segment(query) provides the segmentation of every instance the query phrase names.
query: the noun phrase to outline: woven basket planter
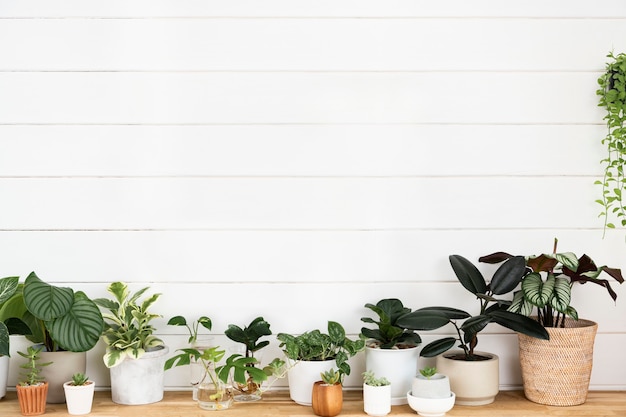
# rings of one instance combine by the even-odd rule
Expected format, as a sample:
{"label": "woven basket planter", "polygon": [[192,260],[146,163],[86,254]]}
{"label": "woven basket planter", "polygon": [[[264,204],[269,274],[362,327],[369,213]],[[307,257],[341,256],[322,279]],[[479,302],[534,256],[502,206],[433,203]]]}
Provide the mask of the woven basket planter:
{"label": "woven basket planter", "polygon": [[582,404],[586,401],[593,362],[593,349],[595,337],[597,330],[597,323],[581,319],[577,321],[566,319],[566,328],[546,328],[550,336],[550,340],[541,340],[518,333],[520,362],[525,395],[527,399],[540,404],[558,406],[569,406]]}

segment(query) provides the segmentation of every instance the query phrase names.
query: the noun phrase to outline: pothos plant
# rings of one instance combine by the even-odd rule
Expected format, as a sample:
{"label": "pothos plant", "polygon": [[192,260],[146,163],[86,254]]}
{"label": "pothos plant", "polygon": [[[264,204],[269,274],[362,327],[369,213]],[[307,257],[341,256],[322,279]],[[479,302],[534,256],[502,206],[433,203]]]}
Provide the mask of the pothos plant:
{"label": "pothos plant", "polygon": [[314,361],[335,360],[342,380],[344,375],[349,375],[351,370],[348,360],[359,352],[365,349],[365,340],[360,337],[356,340],[352,340],[347,337],[345,330],[341,324],[333,321],[328,321],[328,333],[326,334],[317,329],[298,335],[294,335],[283,333],[278,333],[277,338],[283,351],[288,358],[293,361]]}
{"label": "pothos plant", "polygon": [[608,228],[616,228],[611,219],[617,219],[622,226],[626,226],[626,212],[624,205],[623,193],[626,189],[626,182],[624,167],[626,160],[626,128],[624,124],[626,120],[626,54],[622,53],[616,55],[612,52],[606,56],[611,59],[606,65],[605,72],[597,80],[599,87],[596,92],[599,97],[598,105],[606,110],[604,118],[608,132],[601,143],[606,146],[607,153],[606,157],[600,161],[604,167],[603,179],[595,182],[602,187],[602,197],[595,201],[603,207],[599,216],[604,218],[604,232]]}
{"label": "pothos plant", "polygon": [[107,291],[113,295],[114,299],[100,298],[93,300],[98,306],[109,311],[101,315],[105,320],[105,325],[102,335],[107,347],[103,358],[105,365],[109,368],[116,366],[123,362],[125,358],[140,359],[147,351],[158,349],[165,344],[153,334],[156,330],[151,321],[162,316],[148,312],[150,307],[158,300],[161,294],[154,294],[140,301],[139,299],[150,287],[143,288],[134,293],[130,292],[127,284],[120,282],[114,282],[109,285]]}

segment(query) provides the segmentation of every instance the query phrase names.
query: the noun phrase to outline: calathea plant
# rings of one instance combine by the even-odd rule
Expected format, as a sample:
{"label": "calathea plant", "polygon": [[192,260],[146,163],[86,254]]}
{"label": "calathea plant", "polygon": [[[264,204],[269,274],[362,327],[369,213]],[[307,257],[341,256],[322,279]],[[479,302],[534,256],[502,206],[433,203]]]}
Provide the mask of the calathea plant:
{"label": "calathea plant", "polygon": [[[499,297],[514,290],[519,284],[525,273],[525,261],[523,257],[513,257],[498,268],[488,284],[481,272],[467,259],[459,255],[450,255],[449,260],[458,280],[465,289],[476,297],[479,302],[479,313],[473,316],[467,312],[456,308],[435,306],[422,308],[399,318],[397,324],[411,329],[422,330],[432,330],[450,324],[454,327],[457,337],[447,337],[436,340],[423,347],[420,355],[424,357],[434,357],[450,349],[457,344],[464,351],[459,359],[468,360],[475,360],[480,359],[474,352],[478,342],[478,334],[490,323],[496,323],[512,330],[518,332],[542,339],[549,339],[549,334],[537,322],[525,316],[506,310],[512,301]],[[461,325],[456,321],[462,321]]]}
{"label": "calathea plant", "polygon": [[[525,271],[521,284],[521,290],[516,293],[508,311],[528,316],[536,315],[538,323],[545,327],[564,327],[567,315],[577,321],[578,313],[571,303],[571,288],[576,283],[584,284],[588,282],[602,286],[606,289],[613,301],[617,300],[617,295],[608,280],[600,278],[601,274],[605,273],[621,284],[624,280],[620,269],[612,268],[605,266],[597,267],[594,261],[585,254],[580,257],[570,252],[557,253],[558,240],[554,239],[553,253],[525,257]],[[480,257],[480,261],[487,263],[499,263],[515,257],[503,251]]]}
{"label": "calathea plant", "polygon": [[600,161],[604,167],[603,179],[595,182],[602,187],[602,197],[596,201],[603,207],[599,217],[604,217],[604,228],[615,228],[615,224],[610,219],[616,218],[622,226],[626,226],[626,214],[624,203],[623,193],[626,189],[625,165],[626,161],[626,129],[625,125],[626,117],[626,54],[622,53],[616,55],[612,52],[606,56],[612,60],[606,64],[605,72],[597,79],[599,86],[596,92],[599,97],[598,105],[606,110],[604,118],[607,128],[607,134],[602,140],[602,144],[606,146],[607,153],[605,158]]}
{"label": "calathea plant", "polygon": [[[9,324],[8,329],[10,333],[25,334],[29,340],[35,343],[42,343],[47,352],[63,351],[84,352],[94,347],[98,341],[104,325],[103,319],[97,305],[83,291],[75,291],[71,288],[55,286],[43,281],[32,271],[22,284],[18,284],[16,277],[5,278],[1,283],[3,296],[10,295],[5,301],[0,310],[0,321]],[[0,348],[3,344],[1,335],[6,334],[0,324]]]}

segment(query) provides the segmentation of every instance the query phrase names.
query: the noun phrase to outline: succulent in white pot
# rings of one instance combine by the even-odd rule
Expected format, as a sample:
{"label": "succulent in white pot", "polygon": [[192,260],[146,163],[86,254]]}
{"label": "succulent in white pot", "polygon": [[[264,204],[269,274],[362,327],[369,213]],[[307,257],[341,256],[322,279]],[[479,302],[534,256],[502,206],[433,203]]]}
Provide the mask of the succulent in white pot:
{"label": "succulent in white pot", "polygon": [[437,369],[433,367],[427,367],[420,370],[420,373],[414,378],[411,391],[407,393],[407,399],[410,407],[420,415],[426,417],[437,417],[442,416],[454,406],[455,400],[455,394],[450,391],[450,383],[449,378],[445,375],[437,372]]}
{"label": "succulent in white pot", "polygon": [[63,386],[67,405],[68,413],[72,415],[83,415],[91,413],[95,388],[95,383],[88,378],[85,374],[78,372],[72,375],[72,380],[64,383]]}
{"label": "succulent in white pot", "polygon": [[364,382],[363,387],[363,392],[364,410],[366,414],[375,417],[379,417],[386,416],[391,410],[391,382],[385,377],[376,377],[374,372],[370,370],[362,374]]}

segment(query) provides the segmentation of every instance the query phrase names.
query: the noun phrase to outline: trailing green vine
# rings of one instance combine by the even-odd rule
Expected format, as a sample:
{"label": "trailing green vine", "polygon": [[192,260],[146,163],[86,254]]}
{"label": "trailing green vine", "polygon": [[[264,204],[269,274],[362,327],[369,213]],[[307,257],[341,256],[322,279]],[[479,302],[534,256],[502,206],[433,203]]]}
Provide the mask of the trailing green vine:
{"label": "trailing green vine", "polygon": [[611,52],[606,56],[611,59],[606,65],[605,72],[598,80],[599,88],[596,92],[600,98],[598,105],[606,109],[606,114],[604,118],[608,130],[606,136],[602,141],[608,152],[606,157],[600,161],[604,167],[604,175],[602,180],[594,183],[602,186],[602,198],[595,201],[604,207],[599,217],[604,218],[604,232],[609,228],[616,228],[612,219],[619,220],[621,226],[626,226],[626,211],[624,207],[623,192],[626,188],[626,179],[624,175],[624,165],[626,161],[626,128],[624,124],[626,120],[626,54],[622,53],[615,55]]}

